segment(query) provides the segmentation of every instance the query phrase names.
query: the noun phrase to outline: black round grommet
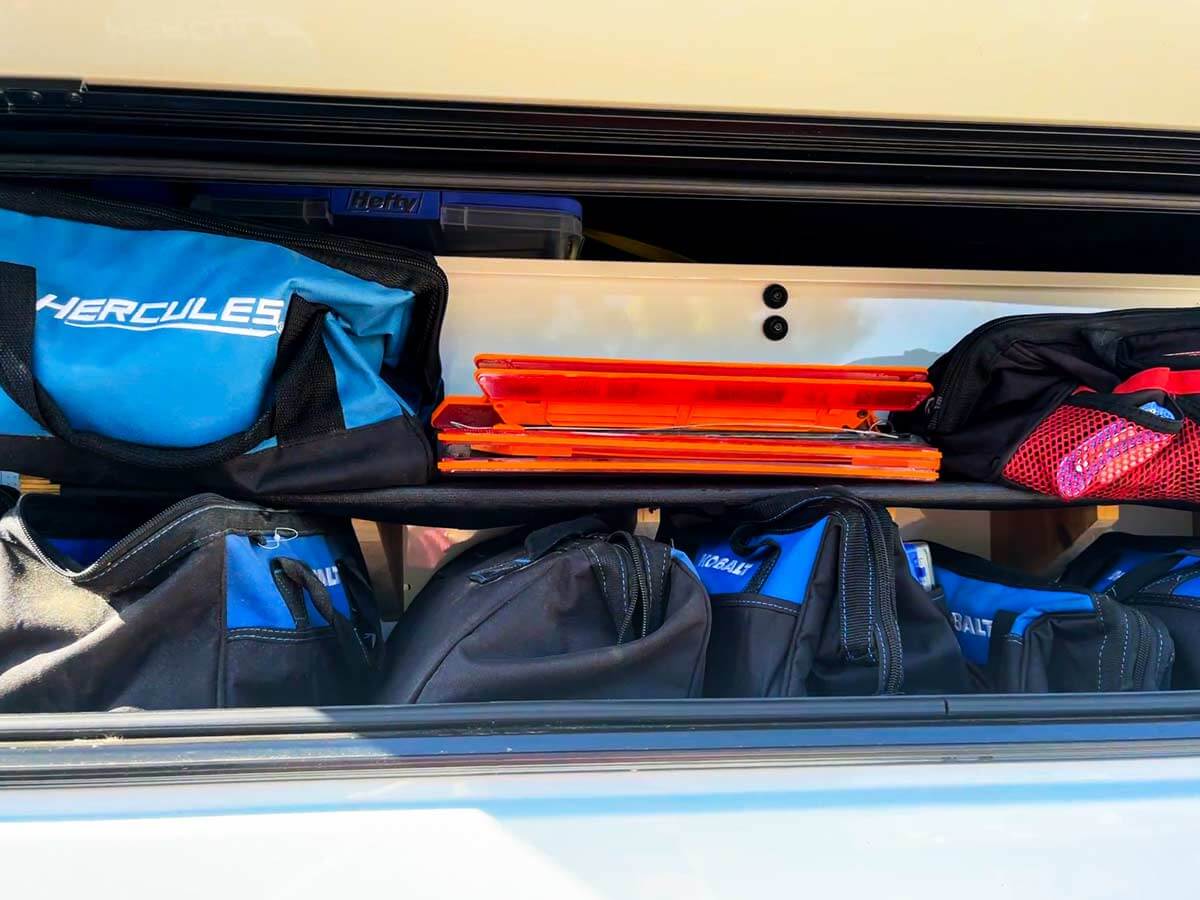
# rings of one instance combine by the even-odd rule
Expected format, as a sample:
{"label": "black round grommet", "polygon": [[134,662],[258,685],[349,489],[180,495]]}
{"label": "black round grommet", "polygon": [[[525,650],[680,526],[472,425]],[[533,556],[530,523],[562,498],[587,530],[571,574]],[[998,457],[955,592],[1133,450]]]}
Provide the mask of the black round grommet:
{"label": "black round grommet", "polygon": [[786,319],[778,315],[774,315],[767,318],[763,324],[763,333],[769,340],[776,341],[781,340],[787,335],[789,326]]}
{"label": "black round grommet", "polygon": [[788,291],[783,285],[777,284],[771,284],[766,287],[763,292],[763,301],[768,308],[775,309],[781,308],[788,302]]}

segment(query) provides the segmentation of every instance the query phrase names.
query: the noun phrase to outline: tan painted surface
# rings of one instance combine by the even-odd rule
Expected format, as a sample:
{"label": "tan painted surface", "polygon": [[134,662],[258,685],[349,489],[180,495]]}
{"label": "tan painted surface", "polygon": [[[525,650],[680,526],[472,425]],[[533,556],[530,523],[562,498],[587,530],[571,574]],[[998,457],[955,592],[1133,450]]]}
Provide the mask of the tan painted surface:
{"label": "tan painted surface", "polygon": [[127,83],[563,104],[988,120],[1096,123],[1200,129],[1197,55],[1200,51],[1200,3],[1195,0],[909,0],[664,0],[601,0],[551,3],[537,0],[71,0],[6,0],[0,19],[0,72],[11,75],[81,76],[96,83]]}

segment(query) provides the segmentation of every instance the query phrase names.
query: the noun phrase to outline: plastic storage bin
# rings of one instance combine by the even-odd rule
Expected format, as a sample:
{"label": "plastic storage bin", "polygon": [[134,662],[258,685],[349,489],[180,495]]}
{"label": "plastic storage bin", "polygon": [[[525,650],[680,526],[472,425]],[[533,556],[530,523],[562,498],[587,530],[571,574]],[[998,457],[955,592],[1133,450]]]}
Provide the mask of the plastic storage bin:
{"label": "plastic storage bin", "polygon": [[226,184],[204,184],[197,187],[189,206],[229,217],[323,229],[426,250],[439,254],[557,259],[571,259],[578,255],[583,239],[581,206],[577,201],[561,197],[473,192],[416,191],[382,187],[322,187]]}

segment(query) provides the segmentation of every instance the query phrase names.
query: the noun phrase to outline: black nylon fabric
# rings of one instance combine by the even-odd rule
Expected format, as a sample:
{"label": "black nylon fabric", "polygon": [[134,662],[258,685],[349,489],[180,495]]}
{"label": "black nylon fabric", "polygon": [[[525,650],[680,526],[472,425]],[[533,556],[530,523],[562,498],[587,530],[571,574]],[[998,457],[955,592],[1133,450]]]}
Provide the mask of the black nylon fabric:
{"label": "black nylon fabric", "polygon": [[[522,537],[506,536],[471,549],[441,568],[415,599],[390,636],[385,649],[384,673],[374,702],[415,703],[505,700],[686,698],[701,696],[710,624],[708,597],[692,571],[672,558],[669,547],[636,537],[649,597],[641,594],[628,541],[615,535],[599,534],[562,540],[537,560],[528,561]],[[534,547],[546,543],[532,538]]]}
{"label": "black nylon fabric", "polygon": [[[228,557],[226,536],[279,540],[278,536],[320,534],[337,554],[337,563],[360,630],[379,632],[372,601],[361,593],[363,562],[346,523],[236,503],[214,495],[200,496],[163,512],[151,507],[125,506],[113,511],[110,505],[46,495],[28,495],[0,518],[0,695],[0,712],[100,711],[115,708],[172,709],[281,705],[326,705],[362,702],[367,681],[359,664],[349,656],[337,628],[296,619],[296,628],[227,626]],[[82,570],[52,546],[49,538],[105,538],[122,538],[116,549]],[[312,573],[311,598],[322,609],[317,577]]]}
{"label": "black nylon fabric", "polygon": [[[897,690],[911,694],[969,692],[974,685],[944,610],[911,576],[898,532],[882,508],[867,505],[868,512],[884,524],[881,560],[847,538],[848,523],[865,515],[860,501],[850,503],[838,493],[815,491],[770,498],[717,518],[686,511],[667,517],[660,535],[692,554],[707,537],[748,532],[778,534],[804,527],[825,516],[830,516],[803,600],[796,604],[760,591],[713,596],[713,623],[705,691],[711,697],[863,696],[887,691],[885,669],[898,665],[901,676]],[[866,651],[846,639],[854,619],[868,623]],[[900,652],[890,661],[882,630],[890,626],[898,632]],[[864,573],[872,571],[886,590],[862,591]],[[892,603],[879,603],[884,593],[895,596]],[[811,506],[797,506],[798,500],[815,501]]]}
{"label": "black nylon fabric", "polygon": [[1098,594],[1076,584],[1059,584],[1034,577],[946,547],[931,545],[935,566],[987,584],[999,584],[1017,590],[1068,591],[1087,594],[1092,598],[1092,611],[1044,612],[1018,636],[1011,629],[1022,608],[1002,610],[994,616],[987,665],[975,669],[983,691],[1001,693],[1098,692],[1155,691],[1169,688],[1175,647],[1166,628],[1156,615],[1143,615],[1104,594]]}
{"label": "black nylon fabric", "polygon": [[1150,558],[1130,569],[1112,585],[1108,592],[1121,602],[1135,607],[1161,621],[1171,635],[1176,653],[1172,674],[1172,688],[1178,690],[1200,690],[1200,599],[1177,592],[1180,587],[1200,576],[1200,564],[1189,561],[1188,557],[1200,556],[1200,539],[1192,535],[1153,537],[1110,532],[1101,536],[1068,566],[1061,579],[1066,583],[1091,584],[1109,571],[1130,551],[1148,554]]}
{"label": "black nylon fabric", "polygon": [[892,414],[890,420],[898,431],[921,435],[943,451],[943,471],[980,480],[996,480],[1015,448],[1045,417],[1081,385],[1105,393],[1138,371],[1163,365],[1178,369],[1200,367],[1200,308],[1183,309],[1127,310],[1089,314],[1053,314],[1004,317],[983,325],[964,338],[929,368],[934,394],[918,411]]}

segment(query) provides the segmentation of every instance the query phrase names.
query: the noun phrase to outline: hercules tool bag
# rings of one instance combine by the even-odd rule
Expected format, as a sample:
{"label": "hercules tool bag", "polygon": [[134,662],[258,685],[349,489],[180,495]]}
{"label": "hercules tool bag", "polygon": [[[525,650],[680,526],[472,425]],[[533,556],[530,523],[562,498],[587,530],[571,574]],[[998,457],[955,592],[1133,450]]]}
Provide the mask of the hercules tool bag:
{"label": "hercules tool bag", "polygon": [[441,395],[438,339],[446,297],[446,279],[431,257],[353,239],[308,234],[230,221],[195,213],[32,189],[0,187],[0,455],[6,468],[59,481],[211,488],[248,496],[370,488],[424,482],[432,474],[433,458],[423,424]]}

